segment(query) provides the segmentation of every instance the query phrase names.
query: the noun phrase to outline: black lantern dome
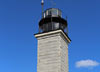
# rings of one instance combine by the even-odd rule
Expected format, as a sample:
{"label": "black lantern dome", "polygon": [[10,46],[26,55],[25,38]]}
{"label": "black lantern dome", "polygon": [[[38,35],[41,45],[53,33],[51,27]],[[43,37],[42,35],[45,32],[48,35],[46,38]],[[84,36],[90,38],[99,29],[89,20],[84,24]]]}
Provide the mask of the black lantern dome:
{"label": "black lantern dome", "polygon": [[43,16],[39,23],[39,31],[42,32],[46,32],[55,30],[62,29],[64,31],[67,27],[67,19],[66,21],[63,17],[62,19],[62,14],[61,10],[60,10],[56,8],[50,8],[48,9],[43,12]]}

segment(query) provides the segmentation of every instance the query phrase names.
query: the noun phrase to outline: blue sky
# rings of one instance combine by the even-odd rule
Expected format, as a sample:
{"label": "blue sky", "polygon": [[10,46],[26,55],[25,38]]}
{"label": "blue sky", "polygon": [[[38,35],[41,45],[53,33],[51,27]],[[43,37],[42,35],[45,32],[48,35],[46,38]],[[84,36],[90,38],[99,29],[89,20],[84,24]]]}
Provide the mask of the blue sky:
{"label": "blue sky", "polygon": [[[0,0],[0,72],[36,72],[37,56],[37,41],[33,34],[38,33],[38,23],[41,17],[41,6],[40,4],[41,0]],[[56,6],[54,6],[49,2],[53,1],[51,0],[45,0],[45,5],[44,9],[46,9],[52,7],[58,8],[62,10],[63,12],[63,17],[67,16],[68,18],[69,37],[70,37],[72,41],[69,45],[69,72],[99,72],[100,70],[100,64],[99,66],[100,60],[100,1],[98,0],[53,0],[56,3]],[[88,62],[88,66],[87,64]],[[92,66],[91,64],[92,62]]]}

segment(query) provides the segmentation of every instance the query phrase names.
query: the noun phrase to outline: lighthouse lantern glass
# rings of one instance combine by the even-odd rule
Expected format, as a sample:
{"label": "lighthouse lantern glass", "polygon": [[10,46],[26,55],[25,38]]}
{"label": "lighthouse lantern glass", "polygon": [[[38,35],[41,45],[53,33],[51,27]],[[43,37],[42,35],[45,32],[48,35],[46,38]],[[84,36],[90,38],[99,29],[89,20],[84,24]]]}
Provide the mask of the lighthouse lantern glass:
{"label": "lighthouse lantern glass", "polygon": [[61,17],[61,11],[58,9],[53,8],[46,10],[44,13],[44,18],[47,17],[51,17],[49,16],[56,17]]}

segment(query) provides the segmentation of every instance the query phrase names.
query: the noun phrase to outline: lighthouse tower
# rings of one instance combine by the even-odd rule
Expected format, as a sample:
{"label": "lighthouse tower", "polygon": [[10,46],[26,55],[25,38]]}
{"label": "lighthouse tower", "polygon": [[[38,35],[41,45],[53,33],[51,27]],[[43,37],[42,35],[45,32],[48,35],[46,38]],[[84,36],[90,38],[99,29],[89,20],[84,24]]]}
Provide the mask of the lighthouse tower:
{"label": "lighthouse tower", "polygon": [[[42,11],[43,13],[42,12],[42,17],[39,23],[39,33],[35,34],[36,39],[37,37],[38,43],[37,59],[37,72],[68,72],[68,45],[71,41],[66,30],[68,29],[66,29],[67,27],[67,20],[65,20],[62,16],[62,11],[56,8],[50,8],[44,11]],[[43,3],[42,4],[43,6]]]}

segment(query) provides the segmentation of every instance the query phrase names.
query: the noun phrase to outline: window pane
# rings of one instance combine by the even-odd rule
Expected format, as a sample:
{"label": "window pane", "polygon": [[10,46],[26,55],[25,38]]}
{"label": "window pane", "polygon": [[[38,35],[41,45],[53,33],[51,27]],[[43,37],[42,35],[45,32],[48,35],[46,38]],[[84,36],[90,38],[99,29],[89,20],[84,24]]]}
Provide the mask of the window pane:
{"label": "window pane", "polygon": [[56,15],[57,17],[57,9],[52,9],[52,15]]}

